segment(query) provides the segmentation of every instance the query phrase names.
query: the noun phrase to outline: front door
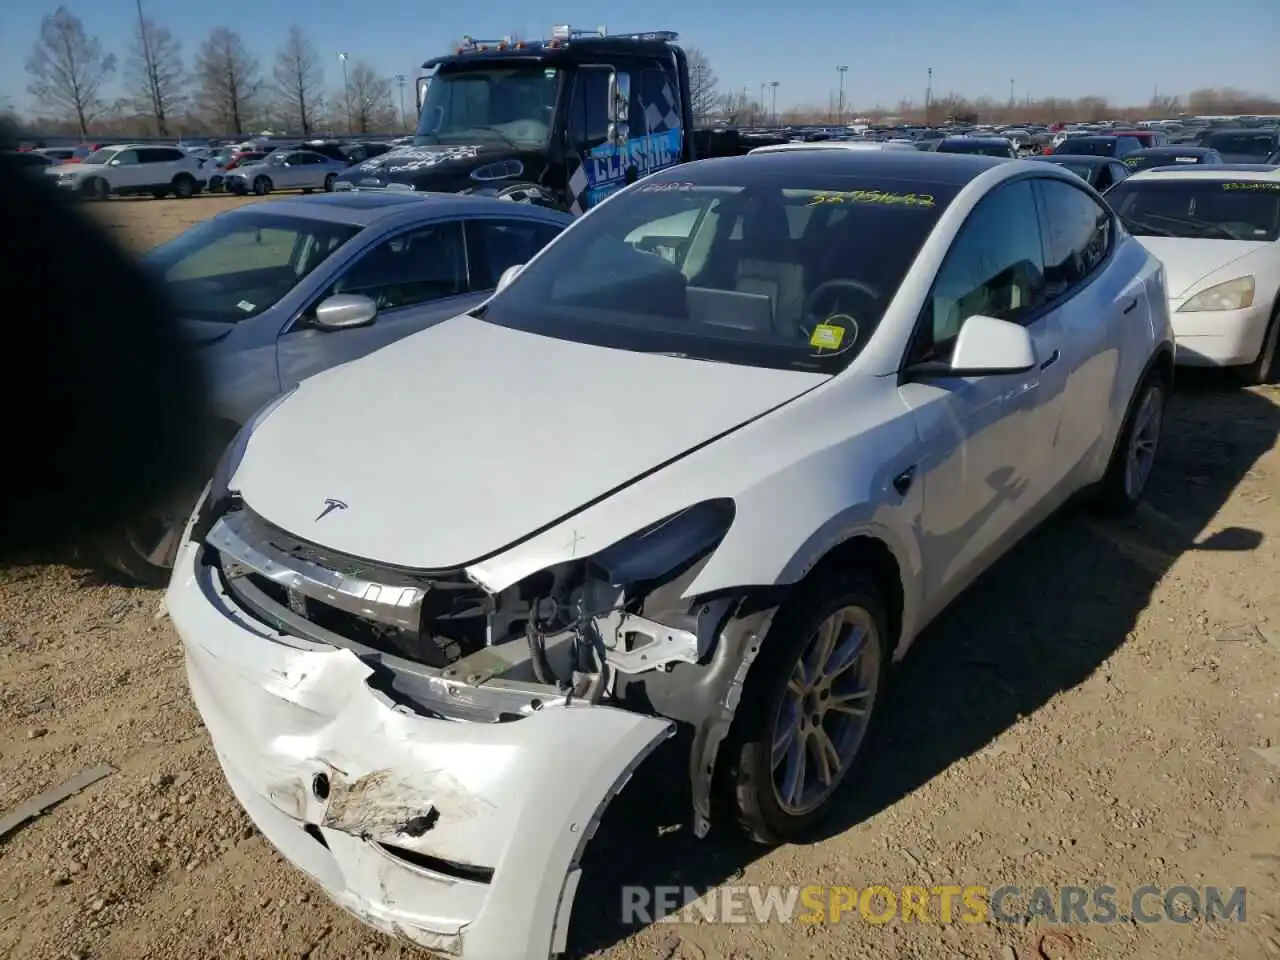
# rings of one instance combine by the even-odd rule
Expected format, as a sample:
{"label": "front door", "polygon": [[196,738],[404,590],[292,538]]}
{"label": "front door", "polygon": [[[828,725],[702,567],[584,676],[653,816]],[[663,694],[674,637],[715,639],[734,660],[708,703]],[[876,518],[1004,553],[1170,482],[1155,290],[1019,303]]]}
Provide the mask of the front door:
{"label": "front door", "polygon": [[965,320],[979,314],[1025,324],[1033,336],[1038,367],[1024,374],[942,379],[903,383],[900,395],[913,414],[926,457],[915,467],[924,484],[924,504],[921,516],[926,607],[925,618],[931,618],[1018,537],[1044,494],[1054,440],[1052,418],[1060,407],[1063,382],[1060,317],[1046,308],[1041,244],[1035,198],[1028,180],[1003,185],[976,207],[949,251],[926,304],[906,362],[947,361]]}
{"label": "front door", "polygon": [[309,322],[310,309],[278,340],[277,355],[281,386],[285,391],[306,377],[367,354],[422,329],[461,314],[485,298],[486,294],[473,292],[468,276],[462,222],[455,219],[417,227],[376,244],[349,265],[317,299],[317,303],[332,294],[359,294],[371,297],[379,307],[374,323],[364,327],[331,331],[321,330]]}

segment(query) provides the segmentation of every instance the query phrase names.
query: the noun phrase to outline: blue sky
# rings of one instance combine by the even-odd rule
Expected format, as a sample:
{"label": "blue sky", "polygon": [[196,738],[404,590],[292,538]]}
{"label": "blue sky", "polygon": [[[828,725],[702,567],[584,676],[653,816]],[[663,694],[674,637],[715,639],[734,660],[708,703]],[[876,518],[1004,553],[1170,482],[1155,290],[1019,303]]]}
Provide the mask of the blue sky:
{"label": "blue sky", "polygon": [[[672,29],[708,55],[724,89],[747,90],[754,98],[762,81],[778,80],[778,109],[799,105],[826,106],[837,81],[836,64],[847,64],[846,97],[850,106],[893,105],[905,97],[922,102],[928,66],[934,68],[935,92],[1008,99],[1010,79],[1016,80],[1016,97],[1103,95],[1118,103],[1145,103],[1154,91],[1183,94],[1196,87],[1231,86],[1280,96],[1280,62],[1275,52],[1280,30],[1280,4],[1275,0],[1068,0],[1064,4],[1030,0],[855,0],[731,0],[612,5],[557,0],[535,15],[542,5],[494,0],[473,8],[467,3],[430,4],[417,0],[384,0],[369,4],[332,0],[144,0],[146,15],[175,31],[189,56],[211,28],[225,25],[237,30],[267,68],[290,23],[301,22],[328,60],[328,82],[340,86],[339,49],[387,74],[414,74],[422,61],[464,33],[490,39],[517,29],[527,36],[546,36],[554,22],[592,28],[603,21],[613,31]],[[8,2],[0,13],[0,93],[20,109],[31,108],[23,65],[44,14],[54,7]],[[68,7],[108,46],[124,57],[136,13],[133,0],[69,0]]]}

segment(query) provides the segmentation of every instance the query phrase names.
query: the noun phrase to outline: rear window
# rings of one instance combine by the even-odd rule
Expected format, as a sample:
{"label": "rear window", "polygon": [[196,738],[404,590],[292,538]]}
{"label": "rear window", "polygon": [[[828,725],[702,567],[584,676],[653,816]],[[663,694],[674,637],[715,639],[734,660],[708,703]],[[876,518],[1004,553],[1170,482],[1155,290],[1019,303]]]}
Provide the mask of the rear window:
{"label": "rear window", "polygon": [[679,355],[711,361],[834,373],[850,363],[871,337],[923,243],[957,190],[954,186],[898,180],[796,174],[753,174],[751,178],[691,181],[674,172],[649,179],[598,207],[550,246],[482,310],[484,320],[553,337],[621,349]]}
{"label": "rear window", "polygon": [[1092,138],[1072,138],[1065,141],[1054,150],[1058,154],[1100,156],[1115,156],[1117,143],[1114,139]]}
{"label": "rear window", "polygon": [[1008,157],[1010,152],[1009,144],[998,142],[975,140],[944,140],[938,144],[935,152],[968,154],[1001,157]]}
{"label": "rear window", "polygon": [[1134,235],[1274,242],[1280,234],[1280,182],[1236,180],[1143,180],[1139,178],[1124,181],[1107,192],[1107,200]]}
{"label": "rear window", "polygon": [[1277,135],[1263,131],[1255,133],[1216,133],[1208,137],[1204,145],[1213,148],[1221,153],[1243,155],[1264,159],[1277,149]]}

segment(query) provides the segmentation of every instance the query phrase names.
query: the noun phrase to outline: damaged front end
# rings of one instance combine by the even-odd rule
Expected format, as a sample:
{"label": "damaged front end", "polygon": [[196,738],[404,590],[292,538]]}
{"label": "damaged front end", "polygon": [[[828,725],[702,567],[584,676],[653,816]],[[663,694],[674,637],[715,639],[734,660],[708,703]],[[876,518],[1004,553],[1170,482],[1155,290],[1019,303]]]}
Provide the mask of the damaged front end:
{"label": "damaged front end", "polygon": [[683,596],[733,520],[733,502],[708,500],[589,557],[563,561],[500,590],[490,591],[462,570],[422,572],[390,568],[338,554],[294,537],[233,499],[202,506],[171,585],[167,605],[186,647],[190,685],[233,790],[266,836],[340,903],[371,924],[439,952],[469,958],[542,958],[562,951],[582,852],[609,801],[658,744],[682,726],[690,735],[695,831],[707,833],[717,749],[728,732],[746,675],[772,614],[743,595]]}

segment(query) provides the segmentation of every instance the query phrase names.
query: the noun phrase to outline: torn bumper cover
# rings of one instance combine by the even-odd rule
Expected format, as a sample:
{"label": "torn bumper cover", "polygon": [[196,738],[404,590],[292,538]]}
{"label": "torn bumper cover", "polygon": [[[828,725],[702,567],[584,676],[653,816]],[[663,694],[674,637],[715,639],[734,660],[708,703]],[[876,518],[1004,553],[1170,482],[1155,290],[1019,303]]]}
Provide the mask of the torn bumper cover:
{"label": "torn bumper cover", "polygon": [[563,951],[583,853],[606,806],[645,757],[674,729],[669,721],[596,705],[549,706],[523,718],[502,723],[470,723],[423,715],[391,701],[367,683],[374,670],[350,651],[285,638],[243,613],[224,592],[215,571],[198,563],[199,546],[187,542],[182,549],[166,602],[184,646],[190,687],[232,790],[259,829],[288,860],[311,876],[334,901],[378,929],[443,954],[475,960],[539,960]]}

